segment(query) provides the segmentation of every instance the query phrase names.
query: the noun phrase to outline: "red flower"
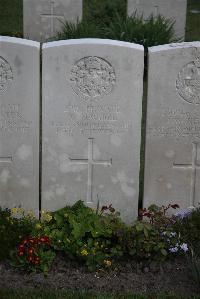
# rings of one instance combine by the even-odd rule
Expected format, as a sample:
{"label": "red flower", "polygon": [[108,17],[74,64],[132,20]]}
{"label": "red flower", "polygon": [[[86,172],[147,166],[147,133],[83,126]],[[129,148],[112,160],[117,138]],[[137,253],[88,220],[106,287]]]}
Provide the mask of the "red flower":
{"label": "red flower", "polygon": [[28,250],[28,252],[31,256],[32,255],[34,251],[33,250],[32,248]]}
{"label": "red flower", "polygon": [[32,256],[28,256],[28,258],[27,258],[29,262],[32,262],[33,261],[33,257]]}
{"label": "red flower", "polygon": [[28,242],[28,240],[26,238],[22,243],[22,245],[26,245]]}
{"label": "red flower", "polygon": [[39,242],[40,241],[43,243],[49,243],[50,241],[48,237],[47,236],[43,236],[39,238]]}
{"label": "red flower", "polygon": [[24,254],[24,252],[23,251],[19,251],[18,254],[18,256],[23,256]]}
{"label": "red flower", "polygon": [[29,238],[29,243],[34,244],[35,242],[35,238],[31,238],[30,240]]}
{"label": "red flower", "polygon": [[18,247],[20,250],[24,250],[24,246],[23,245],[19,245],[19,247]]}

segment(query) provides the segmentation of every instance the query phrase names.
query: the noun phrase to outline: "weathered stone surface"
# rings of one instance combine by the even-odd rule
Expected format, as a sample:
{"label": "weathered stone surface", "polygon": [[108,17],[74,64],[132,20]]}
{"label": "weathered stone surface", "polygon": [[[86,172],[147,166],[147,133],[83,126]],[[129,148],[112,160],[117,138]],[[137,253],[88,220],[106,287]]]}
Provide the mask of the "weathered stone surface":
{"label": "weathered stone surface", "polygon": [[187,8],[187,0],[128,0],[128,13],[129,15],[133,14],[136,10],[139,15],[143,14],[144,18],[146,19],[152,14],[155,16],[159,15],[158,14],[162,15],[167,18],[173,18],[176,22],[174,26],[176,35],[179,37],[185,37],[186,16]]}
{"label": "weathered stone surface", "polygon": [[23,5],[24,27],[24,37],[30,39],[43,42],[48,40],[49,38],[54,36],[62,28],[62,24],[65,20],[70,21],[77,21],[78,17],[80,20],[82,17],[82,0],[23,0]]}
{"label": "weathered stone surface", "polygon": [[142,46],[118,41],[91,39],[82,39],[48,43],[43,45],[43,165],[42,208],[49,210],[55,210],[82,199],[91,207],[95,209],[99,198],[100,206],[112,204],[119,211],[126,222],[131,222],[136,218],[138,203],[140,142],[143,78],[143,63],[144,55]]}
{"label": "weathered stone surface", "polygon": [[21,206],[26,209],[32,209],[38,215],[39,203],[39,89],[40,63],[39,59],[40,55],[40,43],[14,38],[0,37],[0,206],[8,207]]}
{"label": "weathered stone surface", "polygon": [[199,199],[200,185],[198,182],[200,178],[200,42],[187,43],[175,44],[153,47],[149,49],[149,70],[148,93],[147,118],[146,153],[145,183],[144,198],[144,206],[146,207],[153,203],[160,205],[171,203],[178,203],[182,209],[191,206],[197,206]]}

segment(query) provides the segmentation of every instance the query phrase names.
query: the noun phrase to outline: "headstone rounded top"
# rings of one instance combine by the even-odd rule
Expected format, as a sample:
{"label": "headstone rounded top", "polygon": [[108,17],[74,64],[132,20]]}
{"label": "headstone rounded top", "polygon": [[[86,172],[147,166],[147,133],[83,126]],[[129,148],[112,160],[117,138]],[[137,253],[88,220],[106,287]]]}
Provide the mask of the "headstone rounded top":
{"label": "headstone rounded top", "polygon": [[154,52],[164,51],[171,50],[181,49],[188,48],[196,48],[200,47],[200,41],[195,41],[193,42],[185,42],[177,43],[173,43],[162,45],[150,47],[149,46],[148,51],[153,53]]}
{"label": "headstone rounded top", "polygon": [[59,46],[76,45],[109,45],[125,47],[132,48],[144,51],[144,47],[141,45],[133,43],[116,40],[105,39],[91,38],[83,38],[81,39],[73,39],[56,41],[45,43],[43,45],[43,49],[48,48]]}
{"label": "headstone rounded top", "polygon": [[25,39],[21,38],[12,37],[6,36],[0,36],[0,42],[5,42],[9,43],[18,44],[30,46],[35,47],[39,49],[40,47],[40,43],[35,41]]}

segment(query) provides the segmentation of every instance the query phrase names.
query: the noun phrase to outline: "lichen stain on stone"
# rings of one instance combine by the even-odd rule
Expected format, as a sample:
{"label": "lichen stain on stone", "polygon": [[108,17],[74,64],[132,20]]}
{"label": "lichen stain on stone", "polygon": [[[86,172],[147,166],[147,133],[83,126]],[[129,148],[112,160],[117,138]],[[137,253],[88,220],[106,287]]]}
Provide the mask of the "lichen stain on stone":
{"label": "lichen stain on stone", "polygon": [[11,177],[10,172],[11,171],[7,169],[3,169],[0,175],[0,182],[3,184],[7,184],[8,181]]}
{"label": "lichen stain on stone", "polygon": [[43,193],[43,197],[45,201],[48,201],[55,200],[55,195],[53,191],[51,190],[47,190],[49,191],[44,191]]}
{"label": "lichen stain on stone", "polygon": [[32,156],[32,147],[28,145],[23,144],[21,147],[19,147],[16,153],[17,157],[21,160],[25,161],[26,160]]}
{"label": "lichen stain on stone", "polygon": [[175,156],[175,152],[173,150],[169,150],[165,152],[165,156],[168,158],[173,158]]}
{"label": "lichen stain on stone", "polygon": [[64,186],[58,186],[57,188],[56,186],[55,193],[57,196],[63,196],[65,194],[66,190]]}
{"label": "lichen stain on stone", "polygon": [[134,196],[136,192],[134,188],[130,186],[129,185],[129,184],[133,184],[134,182],[134,180],[133,179],[129,179],[126,175],[124,171],[122,170],[123,171],[118,171],[117,173],[117,177],[111,177],[112,182],[115,184],[120,183],[121,187],[121,189],[125,195],[129,197]]}
{"label": "lichen stain on stone", "polygon": [[120,137],[115,135],[112,135],[111,138],[111,144],[112,144],[117,147],[119,147],[122,143],[122,141]]}
{"label": "lichen stain on stone", "polygon": [[29,180],[26,178],[21,178],[19,184],[23,187],[27,188],[31,186],[29,185],[31,185]]}

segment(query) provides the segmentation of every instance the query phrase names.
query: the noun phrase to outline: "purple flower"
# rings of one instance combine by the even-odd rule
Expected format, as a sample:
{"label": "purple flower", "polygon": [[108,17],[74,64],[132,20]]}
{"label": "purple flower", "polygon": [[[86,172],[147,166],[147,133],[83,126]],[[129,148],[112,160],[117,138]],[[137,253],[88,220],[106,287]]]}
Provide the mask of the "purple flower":
{"label": "purple flower", "polygon": [[183,219],[187,217],[191,214],[192,210],[190,209],[191,210],[187,209],[182,209],[184,210],[181,210],[173,215],[177,217],[179,217],[177,218]]}
{"label": "purple flower", "polygon": [[188,250],[188,245],[185,243],[184,243],[180,245],[180,248],[185,252],[189,251]]}
{"label": "purple flower", "polygon": [[169,251],[172,253],[176,253],[178,251],[178,247],[173,247],[175,248],[169,248]]}

